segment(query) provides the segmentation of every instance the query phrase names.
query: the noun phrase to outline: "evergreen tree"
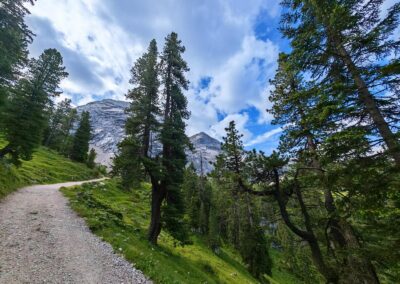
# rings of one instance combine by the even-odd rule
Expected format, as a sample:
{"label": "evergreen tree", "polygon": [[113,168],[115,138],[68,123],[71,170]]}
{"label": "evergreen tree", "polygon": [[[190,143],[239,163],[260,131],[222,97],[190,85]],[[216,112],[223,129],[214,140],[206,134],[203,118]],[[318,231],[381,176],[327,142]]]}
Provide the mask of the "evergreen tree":
{"label": "evergreen tree", "polygon": [[131,78],[130,83],[135,86],[126,96],[131,102],[127,112],[129,116],[125,126],[125,131],[127,136],[119,145],[119,153],[114,160],[113,174],[119,174],[122,178],[122,186],[127,189],[131,187],[133,183],[137,183],[144,179],[145,175],[149,176],[153,187],[157,187],[160,179],[158,158],[154,156],[152,146],[155,141],[155,136],[158,135],[160,124],[157,118],[161,115],[158,90],[160,85],[159,78],[159,67],[157,63],[158,54],[156,41],[152,40],[146,53],[136,61],[135,65],[131,70]]}
{"label": "evergreen tree", "polygon": [[[118,145],[119,150],[118,154],[113,160],[113,164],[112,173],[114,176],[119,175],[121,178],[121,185],[123,189],[128,190],[135,185],[139,185],[144,178],[143,172],[146,170],[144,164],[144,160],[142,156],[143,151],[135,137],[127,136]],[[151,173],[149,175],[151,179],[156,180]]]}
{"label": "evergreen tree", "polygon": [[[320,224],[327,220],[325,225],[318,228],[322,231],[328,228],[330,249],[335,251],[336,258],[343,257],[340,269],[340,277],[355,277],[369,283],[377,282],[376,275],[372,263],[360,253],[360,257],[353,256],[355,251],[361,252],[362,247],[356,236],[352,227],[345,218],[341,217],[336,205],[333,192],[335,189],[332,182],[328,177],[326,164],[335,162],[331,157],[340,157],[340,162],[353,157],[352,152],[358,155],[368,153],[368,144],[362,126],[350,126],[342,125],[344,116],[348,113],[346,101],[338,95],[330,97],[318,94],[326,90],[320,90],[310,83],[305,83],[296,67],[291,64],[291,58],[286,55],[282,54],[279,61],[279,67],[274,80],[271,80],[275,87],[269,99],[273,104],[271,111],[274,115],[274,123],[287,125],[281,138],[280,148],[282,152],[296,159],[298,168],[309,169],[308,175],[314,180],[308,182],[308,187],[314,185],[313,197],[318,199],[323,197],[326,213],[321,215],[321,207],[314,223]],[[328,146],[336,135],[340,140],[341,146],[334,146],[334,152],[330,151],[328,156],[325,151],[333,146]],[[325,237],[321,242],[326,242]],[[305,175],[304,171],[300,174]],[[344,190],[343,186],[340,191]]]}
{"label": "evergreen tree", "polygon": [[89,152],[89,153],[86,164],[87,164],[88,167],[92,169],[95,168],[96,164],[95,161],[97,154],[96,152],[92,147]]}
{"label": "evergreen tree", "polygon": [[[284,179],[282,177],[283,169],[287,164],[287,160],[281,158],[279,154],[275,152],[267,158],[263,153],[257,153],[254,151],[248,154],[247,163],[250,180],[252,181],[252,188],[248,187],[244,190],[249,193],[256,196],[273,196],[277,202],[282,219],[290,230],[296,235],[308,243],[313,261],[316,267],[326,280],[327,283],[338,283],[339,277],[335,268],[331,263],[327,262],[325,258],[319,242],[317,234],[313,225],[312,218],[310,211],[305,201],[304,193],[299,183],[299,179],[298,175],[301,170],[297,169],[293,175],[286,175]],[[297,218],[297,215],[290,214],[288,200],[293,194],[296,196],[294,202],[297,204],[298,212],[301,218]]]}
{"label": "evergreen tree", "polygon": [[196,232],[205,235],[208,233],[209,225],[209,218],[211,202],[211,187],[207,180],[205,176],[198,176],[195,169],[192,163],[185,171],[182,186],[182,190],[185,195],[185,204],[187,215],[188,213],[190,227]]}
{"label": "evergreen tree", "polygon": [[199,230],[200,210],[200,202],[201,204],[199,193],[199,179],[193,164],[189,164],[191,165],[185,170],[184,177],[182,185],[182,189],[185,195],[185,200],[186,208],[189,219],[189,224],[192,230],[197,231]]}
{"label": "evergreen tree", "polygon": [[71,159],[83,163],[87,161],[89,149],[89,144],[91,137],[91,133],[90,116],[89,112],[84,111],[81,115],[79,125],[74,135],[72,148],[70,155]]}
{"label": "evergreen tree", "polygon": [[76,108],[71,108],[66,113],[61,125],[60,132],[61,137],[63,137],[62,142],[58,145],[58,149],[57,150],[62,154],[66,156],[68,156],[71,150],[73,142],[73,136],[71,133],[75,123],[78,119],[78,114]]}
{"label": "evergreen tree", "polygon": [[[33,5],[34,1],[18,0],[2,0],[0,7],[0,77],[0,108],[2,107],[5,101],[10,84],[15,82],[21,70],[28,62],[27,58],[28,52],[27,48],[29,43],[31,43],[33,38],[33,33],[28,28],[24,21],[24,18],[29,12],[25,5],[27,2]],[[2,119],[0,116],[0,122]]]}
{"label": "evergreen tree", "polygon": [[49,120],[47,128],[45,132],[43,144],[46,146],[56,150],[61,153],[65,152],[64,148],[68,142],[69,136],[76,118],[76,109],[72,108],[70,99],[66,99],[58,103],[56,108],[52,109]]}
{"label": "evergreen tree", "polygon": [[51,103],[51,98],[59,93],[58,87],[61,80],[69,74],[65,72],[65,67],[62,66],[63,62],[61,54],[56,49],[46,49],[38,59],[31,59],[29,63],[29,68],[25,78],[21,79],[18,83],[10,98],[8,106],[4,113],[4,131],[8,143],[4,148],[0,150],[0,159],[10,154],[14,163],[18,164],[20,159],[27,160],[31,159],[34,149],[39,146],[42,139],[42,135],[46,125],[47,111]]}
{"label": "evergreen tree", "polygon": [[347,88],[346,92],[356,110],[353,114],[353,118],[361,117],[361,121],[365,124],[372,124],[376,136],[380,136],[397,166],[400,166],[400,144],[395,132],[399,119],[399,98],[398,93],[399,73],[398,68],[399,60],[396,56],[392,57],[400,48],[400,41],[391,37],[399,23],[400,3],[394,4],[383,18],[380,18],[383,0],[374,0],[365,2],[349,0],[341,1],[288,0],[282,2],[285,10],[282,20],[282,32],[290,40],[293,48],[292,55],[297,66],[301,66],[303,72],[309,72],[312,78],[322,84],[329,83],[330,76],[335,73],[337,68],[345,73],[342,84]]}
{"label": "evergreen tree", "polygon": [[217,180],[221,188],[225,188],[229,193],[229,199],[225,199],[225,204],[229,204],[228,223],[228,228],[230,240],[233,245],[238,248],[244,261],[248,266],[251,273],[261,281],[264,274],[271,274],[272,261],[269,256],[268,249],[268,244],[265,236],[265,232],[260,228],[258,215],[255,210],[253,201],[248,191],[247,178],[247,169],[245,165],[247,154],[244,149],[242,140],[242,136],[237,130],[234,121],[231,121],[226,129],[226,137],[223,137],[222,152],[217,158],[213,175]]}
{"label": "evergreen tree", "polygon": [[[160,158],[154,152],[152,146],[158,139],[160,128],[160,123],[158,119],[161,115],[159,94],[158,90],[160,85],[159,76],[158,53],[156,41],[152,39],[146,53],[136,61],[134,66],[131,71],[132,76],[130,81],[135,87],[127,93],[127,98],[131,101],[130,106],[127,112],[129,116],[125,127],[127,136],[119,145],[119,154],[114,161],[113,174],[119,174],[122,178],[122,184],[124,188],[128,188],[142,180],[148,175],[152,185],[152,219],[159,219],[161,215],[161,210],[154,212],[154,205],[156,197],[155,193],[160,191],[161,170],[160,163]],[[156,200],[160,207],[165,196],[161,196]]]}
{"label": "evergreen tree", "polygon": [[214,253],[218,254],[221,243],[220,241],[221,237],[221,232],[219,224],[220,222],[218,214],[218,209],[216,206],[217,203],[214,201],[210,207],[209,220],[208,242],[209,247],[211,248]]}
{"label": "evergreen tree", "polygon": [[[160,190],[157,192],[153,192],[154,197],[152,205],[152,216],[157,217],[160,209],[160,205],[159,201],[165,199],[166,203],[163,209],[162,219],[167,231],[179,241],[186,241],[187,235],[185,224],[182,221],[185,210],[184,205],[184,200],[181,188],[186,161],[186,157],[185,150],[190,144],[189,140],[185,133],[185,120],[189,118],[190,114],[187,108],[187,100],[183,91],[188,89],[189,83],[185,77],[185,72],[189,71],[187,64],[182,57],[185,47],[183,46],[176,33],[173,32],[166,37],[163,53],[161,55],[161,76],[164,89],[165,101],[163,107],[163,123],[160,135],[160,140],[162,144],[162,159],[161,164],[164,172],[162,177]],[[149,239],[152,243],[156,243],[161,227],[161,219],[159,218],[152,218],[149,230]]]}
{"label": "evergreen tree", "polygon": [[[181,89],[187,89],[188,83],[184,77],[184,72],[189,70],[181,56],[185,49],[177,38],[177,33],[173,33],[167,37],[160,64],[157,63],[158,55],[155,39],[151,42],[147,52],[137,60],[132,70],[132,76],[131,83],[136,86],[126,96],[132,101],[128,110],[129,116],[126,126],[127,137],[120,145],[120,152],[114,161],[114,173],[122,175],[122,182],[125,187],[129,187],[134,183],[149,177],[152,187],[151,218],[148,236],[150,242],[156,244],[163,225],[177,241],[185,241],[187,232],[182,218],[185,210],[182,189],[183,175],[186,161],[185,148],[190,143],[185,133],[185,124],[184,119],[188,119],[187,101]],[[164,89],[164,102],[161,111],[159,91],[160,83],[159,77],[161,77]],[[162,147],[162,153],[155,153],[151,146],[159,142]]]}
{"label": "evergreen tree", "polygon": [[152,141],[151,136],[159,131],[160,124],[158,118],[161,114],[159,103],[159,97],[158,90],[160,85],[159,78],[159,67],[157,63],[158,52],[156,41],[153,39],[150,43],[148,50],[142,57],[138,59],[131,71],[132,79],[131,77],[130,83],[136,86],[128,92],[127,99],[132,101],[127,113],[131,114],[126,124],[126,133],[131,136],[136,138],[140,144],[142,152],[143,152],[141,156],[146,159],[150,158]]}

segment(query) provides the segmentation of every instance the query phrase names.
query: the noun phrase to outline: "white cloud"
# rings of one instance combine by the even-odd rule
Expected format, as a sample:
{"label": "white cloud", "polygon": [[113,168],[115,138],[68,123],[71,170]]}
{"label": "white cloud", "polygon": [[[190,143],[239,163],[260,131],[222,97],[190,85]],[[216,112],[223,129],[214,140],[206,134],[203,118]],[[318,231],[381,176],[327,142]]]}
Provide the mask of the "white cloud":
{"label": "white cloud", "polygon": [[[248,0],[215,0],[193,1],[179,0],[157,1],[122,0],[116,1],[92,0],[67,0],[63,1],[41,0],[31,9],[32,15],[27,21],[37,36],[31,48],[32,55],[36,56],[46,47],[57,47],[63,54],[70,77],[61,84],[66,96],[73,97],[75,104],[83,104],[106,95],[115,99],[124,99],[124,95],[130,87],[128,83],[130,75],[129,71],[134,61],[147,47],[148,43],[152,38],[156,39],[161,51],[165,35],[176,30],[187,49],[184,55],[191,69],[188,75],[193,87],[187,94],[192,117],[188,122],[188,135],[204,130],[219,139],[224,132],[224,128],[229,120],[235,119],[247,142],[252,138],[252,134],[246,127],[249,121],[255,118],[241,112],[248,107],[255,107],[260,113],[258,123],[263,124],[268,123],[271,118],[264,110],[268,105],[268,79],[272,77],[276,67],[275,63],[279,49],[275,42],[258,40],[254,34],[255,21],[261,10],[266,12],[265,17],[279,17],[279,1]],[[209,89],[199,91],[196,83],[204,76],[212,77]],[[218,123],[218,114],[222,114],[225,118]]]}
{"label": "white cloud", "polygon": [[267,141],[277,134],[281,133],[284,130],[280,127],[266,132],[263,134],[256,137],[244,145],[248,147],[258,145]]}
{"label": "white cloud", "polygon": [[226,136],[226,132],[225,130],[228,126],[231,121],[235,121],[236,127],[236,128],[239,132],[239,134],[242,134],[244,143],[248,141],[252,138],[252,134],[246,127],[247,122],[248,124],[249,119],[249,115],[246,113],[241,114],[237,113],[235,114],[231,114],[227,116],[222,120],[212,126],[209,131],[209,134],[219,140],[222,140],[222,137]]}

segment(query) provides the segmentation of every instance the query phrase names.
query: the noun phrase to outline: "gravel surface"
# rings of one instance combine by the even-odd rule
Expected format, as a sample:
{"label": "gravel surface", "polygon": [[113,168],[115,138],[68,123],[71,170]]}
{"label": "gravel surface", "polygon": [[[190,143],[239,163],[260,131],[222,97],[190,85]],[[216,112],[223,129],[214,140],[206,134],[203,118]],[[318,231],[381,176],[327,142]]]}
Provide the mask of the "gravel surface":
{"label": "gravel surface", "polygon": [[114,254],[112,247],[91,233],[85,224],[84,220],[77,216],[69,207],[66,199],[59,191],[60,186],[70,186],[80,184],[79,182],[39,186],[32,186],[21,189],[7,197],[0,204],[0,283],[141,283],[151,283],[141,272],[137,270],[128,262],[120,256]]}

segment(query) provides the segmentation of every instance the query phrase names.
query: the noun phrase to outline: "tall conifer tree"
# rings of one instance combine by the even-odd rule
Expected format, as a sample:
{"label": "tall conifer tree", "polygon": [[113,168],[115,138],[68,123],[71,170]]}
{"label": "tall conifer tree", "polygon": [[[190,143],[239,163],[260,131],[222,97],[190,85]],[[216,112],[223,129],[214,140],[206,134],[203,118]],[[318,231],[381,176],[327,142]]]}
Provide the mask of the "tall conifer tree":
{"label": "tall conifer tree", "polygon": [[381,19],[382,0],[362,1],[347,0],[343,1],[288,0],[282,2],[286,12],[283,16],[281,30],[286,37],[291,40],[293,58],[297,65],[302,67],[304,71],[309,71],[313,79],[322,84],[329,83],[329,79],[337,67],[345,72],[342,84],[346,89],[347,95],[353,99],[353,105],[358,109],[354,114],[354,118],[361,117],[364,123],[373,124],[374,135],[380,136],[397,166],[400,166],[400,143],[396,133],[399,120],[399,112],[400,100],[398,86],[400,81],[399,60],[396,55],[400,47],[400,40],[391,36],[399,23],[400,3],[394,4]]}
{"label": "tall conifer tree", "polygon": [[185,120],[189,118],[190,114],[187,108],[187,100],[183,91],[188,89],[189,82],[185,77],[185,73],[190,70],[182,56],[185,50],[176,33],[173,32],[166,37],[163,52],[160,57],[161,59],[161,77],[163,85],[164,100],[163,109],[163,123],[160,134],[160,139],[162,146],[162,163],[163,175],[160,185],[162,186],[158,192],[153,192],[152,209],[153,215],[149,230],[149,238],[151,242],[156,243],[161,227],[161,218],[158,219],[161,202],[165,199],[166,203],[163,209],[162,220],[165,225],[165,229],[171,233],[175,238],[181,241],[185,241],[187,237],[186,229],[183,222],[184,206],[184,199],[181,188],[186,160],[185,150],[190,144],[189,140],[185,133]]}
{"label": "tall conifer tree", "polygon": [[[372,263],[361,253],[362,247],[350,223],[342,217],[335,204],[334,193],[335,189],[332,183],[332,177],[329,181],[326,166],[335,161],[332,157],[339,157],[342,163],[356,155],[362,155],[368,152],[368,147],[363,126],[348,126],[342,121],[349,111],[345,96],[330,96],[322,94],[324,91],[303,79],[299,70],[293,65],[289,56],[281,53],[279,61],[279,67],[272,83],[275,87],[269,98],[273,105],[270,111],[274,116],[273,123],[287,125],[281,137],[280,150],[285,154],[295,159],[299,168],[309,169],[308,175],[314,177],[318,182],[314,184],[313,198],[323,198],[326,212],[318,217],[315,223],[321,223],[326,218],[326,225],[318,229],[329,228],[328,241],[331,250],[336,252],[336,258],[342,257],[342,262],[339,266],[340,277],[349,281],[361,280],[367,283],[379,283]],[[335,136],[339,136],[341,145],[336,147],[333,154],[329,149],[329,141],[333,140]],[[342,189],[351,192],[352,188]],[[358,250],[359,256],[353,254]],[[324,244],[325,239],[319,241]]]}
{"label": "tall conifer tree", "polygon": [[46,123],[47,115],[47,111],[52,102],[51,98],[60,93],[59,89],[59,82],[69,74],[65,70],[61,54],[56,49],[47,49],[40,55],[39,59],[31,59],[29,63],[29,69],[25,78],[19,81],[12,94],[7,108],[4,113],[5,117],[3,123],[6,136],[8,143],[4,148],[0,150],[0,159],[9,153],[14,162],[18,163],[20,159],[27,160],[31,159],[34,149],[39,146]]}
{"label": "tall conifer tree", "polygon": [[[7,94],[7,89],[11,83],[15,82],[21,70],[28,62],[27,58],[28,52],[27,48],[29,43],[31,43],[33,38],[33,34],[25,23],[24,18],[29,12],[24,4],[28,2],[34,4],[34,0],[2,0],[0,7],[0,77],[0,109],[5,101]],[[0,121],[2,120],[0,116]]]}
{"label": "tall conifer tree", "polygon": [[268,251],[268,243],[265,236],[265,233],[260,226],[259,218],[255,210],[253,201],[248,191],[247,178],[247,170],[245,165],[247,153],[244,149],[241,135],[236,128],[235,122],[231,121],[226,129],[226,135],[223,139],[222,148],[222,153],[218,156],[213,175],[216,176],[221,187],[226,187],[230,195],[228,204],[230,204],[228,226],[230,233],[229,235],[232,242],[239,251],[245,263],[249,266],[249,270],[253,275],[259,279],[263,279],[263,274],[271,274],[272,263]]}
{"label": "tall conifer tree", "polygon": [[80,162],[84,163],[87,161],[89,149],[89,144],[91,137],[91,133],[90,116],[89,112],[84,111],[81,115],[79,125],[74,135],[73,139],[73,143],[70,155],[71,159]]}

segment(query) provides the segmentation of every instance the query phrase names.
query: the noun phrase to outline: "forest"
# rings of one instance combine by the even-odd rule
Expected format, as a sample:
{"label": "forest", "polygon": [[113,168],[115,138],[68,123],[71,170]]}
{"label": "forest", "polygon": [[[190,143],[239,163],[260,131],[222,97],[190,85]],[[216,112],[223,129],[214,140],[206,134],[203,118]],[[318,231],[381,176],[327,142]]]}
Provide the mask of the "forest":
{"label": "forest", "polygon": [[[400,276],[400,40],[396,35],[400,19],[400,2],[391,6],[382,18],[383,1],[323,0],[283,0],[279,32],[290,44],[290,52],[280,53],[276,72],[270,83],[274,88],[264,96],[272,105],[265,111],[274,117],[272,123],[283,128],[278,148],[269,153],[246,147],[235,120],[230,122],[223,135],[221,150],[209,174],[187,162],[186,151],[193,148],[185,130],[190,116],[187,95],[190,85],[187,75],[190,69],[184,58],[185,46],[176,32],[168,34],[161,46],[155,39],[149,42],[147,50],[133,64],[130,74],[130,87],[125,96],[130,105],[126,112],[125,138],[118,144],[118,152],[109,175],[118,191],[136,196],[137,190],[145,184],[149,187],[146,239],[149,244],[157,249],[160,236],[165,233],[172,237],[174,246],[183,247],[193,244],[193,237],[200,238],[215,255],[220,255],[223,248],[229,247],[236,251],[249,273],[261,283],[269,283],[273,267],[279,266],[302,283],[399,283]],[[7,142],[0,148],[0,168],[13,165],[18,167],[30,160],[39,147],[46,147],[105,175],[107,168],[95,162],[97,152],[89,146],[92,129],[89,112],[78,113],[68,98],[55,104],[55,98],[61,94],[60,82],[68,76],[61,53],[53,48],[46,49],[38,58],[29,58],[28,46],[36,38],[24,20],[35,1],[1,0],[0,8],[0,138]],[[279,262],[270,252],[279,253]]]}

